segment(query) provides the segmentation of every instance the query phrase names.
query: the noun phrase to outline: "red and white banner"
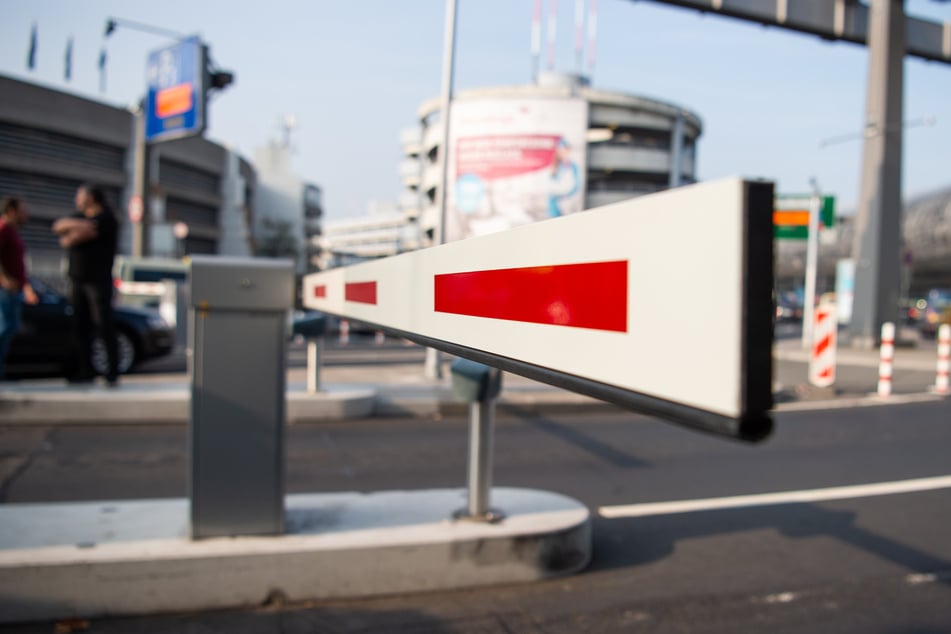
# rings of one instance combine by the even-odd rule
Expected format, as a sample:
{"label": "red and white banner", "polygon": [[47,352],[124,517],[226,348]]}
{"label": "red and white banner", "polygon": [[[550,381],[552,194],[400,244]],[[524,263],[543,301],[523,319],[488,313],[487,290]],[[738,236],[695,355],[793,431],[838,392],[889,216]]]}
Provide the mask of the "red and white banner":
{"label": "red and white banner", "polygon": [[772,290],[772,185],[732,179],[680,188],[493,234],[306,276],[302,293],[306,307],[371,324],[400,336],[478,360],[487,356],[499,360],[498,368],[521,365],[544,369],[542,380],[569,387],[576,382],[592,383],[681,406],[736,419],[763,417],[771,406]]}

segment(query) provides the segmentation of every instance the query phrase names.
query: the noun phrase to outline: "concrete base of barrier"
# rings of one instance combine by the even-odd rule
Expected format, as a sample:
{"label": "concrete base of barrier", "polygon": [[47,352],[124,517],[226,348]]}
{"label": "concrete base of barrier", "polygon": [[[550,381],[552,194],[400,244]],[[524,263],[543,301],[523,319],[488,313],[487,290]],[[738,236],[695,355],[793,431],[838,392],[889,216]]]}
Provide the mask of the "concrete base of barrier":
{"label": "concrete base of barrier", "polygon": [[143,614],[259,605],[274,601],[293,601],[427,591],[537,580],[577,572],[586,566],[592,554],[591,521],[588,509],[571,498],[548,492],[499,487],[492,490],[492,506],[505,512],[504,520],[494,524],[452,520],[452,513],[466,506],[465,490],[441,490],[295,495],[286,498],[287,534],[273,537],[220,538],[195,541],[188,539],[188,501],[183,499],[0,506],[0,618],[3,622],[44,621],[73,617]]}

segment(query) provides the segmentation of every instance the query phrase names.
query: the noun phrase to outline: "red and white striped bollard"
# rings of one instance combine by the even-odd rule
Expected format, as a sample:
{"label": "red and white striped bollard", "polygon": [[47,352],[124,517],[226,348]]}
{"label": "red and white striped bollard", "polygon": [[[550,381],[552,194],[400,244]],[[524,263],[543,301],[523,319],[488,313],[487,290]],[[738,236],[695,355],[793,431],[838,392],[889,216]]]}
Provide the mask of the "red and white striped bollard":
{"label": "red and white striped bollard", "polygon": [[887,322],[882,324],[881,336],[879,375],[877,393],[879,397],[887,397],[891,395],[892,391],[892,382],[894,351],[895,326],[892,322]]}
{"label": "red and white striped bollard", "polygon": [[951,371],[951,325],[947,324],[942,324],[939,329],[938,334],[936,377],[934,392],[938,394],[949,394],[951,387],[949,387],[949,371]]}
{"label": "red and white striped bollard", "polygon": [[837,324],[835,305],[830,303],[822,303],[816,309],[814,319],[813,340],[809,366],[809,382],[813,385],[819,387],[829,387],[834,383],[836,366]]}

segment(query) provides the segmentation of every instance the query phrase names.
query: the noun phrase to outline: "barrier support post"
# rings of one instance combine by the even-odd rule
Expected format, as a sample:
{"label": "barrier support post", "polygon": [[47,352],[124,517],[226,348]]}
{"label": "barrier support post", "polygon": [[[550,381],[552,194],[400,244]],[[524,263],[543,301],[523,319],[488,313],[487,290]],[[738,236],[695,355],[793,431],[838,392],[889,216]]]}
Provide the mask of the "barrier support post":
{"label": "barrier support post", "polygon": [[307,361],[306,386],[308,394],[316,394],[320,388],[320,353],[326,328],[326,318],[322,315],[317,315],[294,321],[292,331],[295,336],[303,336],[307,342]]}
{"label": "barrier support post", "polygon": [[501,390],[501,370],[464,359],[456,359],[451,366],[452,385],[455,396],[470,403],[470,430],[467,481],[468,489],[468,503],[466,508],[456,511],[453,515],[454,519],[483,522],[498,522],[504,518],[503,512],[490,508],[490,494],[492,485],[494,416],[497,397]]}
{"label": "barrier support post", "polygon": [[306,389],[309,394],[316,394],[320,388],[320,356],[321,340],[317,338],[307,340],[307,361],[306,384]]}

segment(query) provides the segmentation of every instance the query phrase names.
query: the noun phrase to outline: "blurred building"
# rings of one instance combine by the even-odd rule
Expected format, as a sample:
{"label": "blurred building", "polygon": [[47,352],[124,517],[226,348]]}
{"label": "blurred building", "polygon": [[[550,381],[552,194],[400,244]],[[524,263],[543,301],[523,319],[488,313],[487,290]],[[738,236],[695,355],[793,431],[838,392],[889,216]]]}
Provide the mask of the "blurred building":
{"label": "blurred building", "polygon": [[408,217],[405,212],[398,204],[372,201],[368,205],[367,215],[358,219],[338,221],[326,225],[321,241],[320,264],[321,269],[333,268],[359,262],[364,260],[383,257],[420,248],[421,242],[417,223],[412,216]]}
{"label": "blurred building", "polygon": [[[50,228],[55,220],[73,213],[75,189],[84,182],[102,185],[120,221],[120,253],[129,254],[132,249],[132,228],[127,211],[133,191],[135,115],[128,110],[0,75],[0,196],[21,196],[31,209],[31,219],[23,231],[33,274],[57,284],[63,275],[63,252]],[[149,255],[175,257],[179,254],[259,255],[275,242],[265,219],[276,216],[262,213],[258,199],[258,168],[232,150],[199,136],[153,144],[149,167],[151,198],[147,205],[150,219],[146,241]],[[265,167],[265,197],[271,202],[290,186],[293,209],[280,208],[288,230],[299,255],[299,271],[307,270],[309,256],[316,252],[323,210],[320,188],[294,177],[290,183],[268,158]],[[173,227],[177,224],[188,227],[185,238],[175,237]]]}
{"label": "blurred building", "polygon": [[[565,213],[571,213],[697,181],[696,167],[697,143],[703,129],[699,116],[679,106],[640,96],[591,88],[582,76],[543,72],[533,84],[461,91],[454,96],[451,120],[447,239],[489,232]],[[417,124],[400,132],[400,140],[404,157],[398,169],[403,186],[394,211],[385,221],[377,214],[326,228],[325,252],[341,256],[327,262],[338,262],[357,257],[378,257],[435,243],[440,220],[439,189],[442,179],[440,156],[443,130],[439,99],[422,103]],[[562,159],[566,169],[557,170]]]}
{"label": "blurred building", "polygon": [[257,172],[256,211],[254,224],[255,252],[261,256],[290,258],[295,260],[297,274],[303,274],[320,269],[320,242],[322,231],[323,202],[321,189],[317,185],[306,182],[292,171],[290,145],[286,142],[273,142],[255,152],[255,165]]}
{"label": "blurred building", "polygon": [[[525,208],[526,221],[546,216],[546,181],[553,181],[542,144],[548,137],[572,150],[581,171],[576,203],[568,212],[579,211],[697,181],[696,167],[697,143],[703,128],[698,115],[680,106],[640,96],[591,88],[585,77],[551,72],[541,74],[535,84],[461,91],[454,96],[450,143],[456,153],[450,156],[450,188],[461,182],[458,192],[450,191],[450,208],[469,205],[466,178],[475,171],[487,196],[491,188],[494,198],[495,213],[509,213],[513,205]],[[424,102],[419,111],[419,127],[404,131],[402,139],[405,158],[399,170],[406,189],[400,200],[408,217],[417,217],[423,235],[432,239],[439,221],[440,151],[443,133],[439,99]],[[487,212],[482,209],[468,213],[470,220]],[[534,201],[522,189],[538,192]]]}

